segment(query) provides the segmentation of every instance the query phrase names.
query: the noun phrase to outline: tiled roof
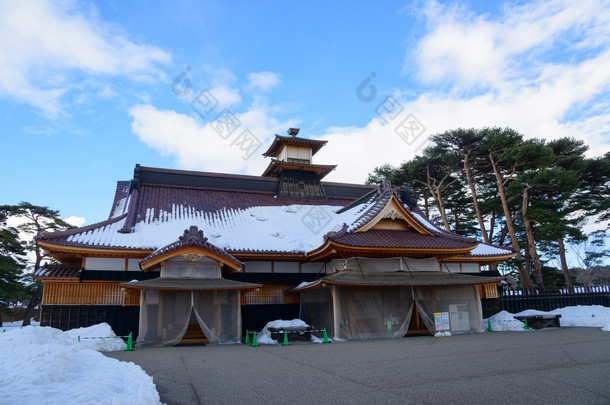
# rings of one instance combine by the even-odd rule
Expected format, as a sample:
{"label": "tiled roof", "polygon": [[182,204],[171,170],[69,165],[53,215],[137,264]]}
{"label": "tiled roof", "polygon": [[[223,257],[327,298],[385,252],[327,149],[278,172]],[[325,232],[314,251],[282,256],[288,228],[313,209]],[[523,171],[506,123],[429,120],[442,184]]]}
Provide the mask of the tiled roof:
{"label": "tiled roof", "polygon": [[67,231],[38,235],[36,240],[55,245],[88,248],[139,250],[149,253],[163,247],[169,249],[176,242],[175,237],[193,225],[204,232],[211,246],[228,255],[239,253],[274,254],[305,254],[323,246],[325,237],[342,244],[370,248],[444,249],[474,248],[478,242],[443,230],[430,222],[416,206],[413,210],[403,205],[410,216],[435,235],[422,235],[415,231],[370,229],[366,232],[354,233],[378,215],[395,195],[400,200],[399,192],[387,184],[380,187],[334,183],[322,183],[329,199],[309,199],[278,197],[275,192],[278,184],[277,179],[252,176],[182,171],[141,167],[136,166],[133,182],[118,182],[110,220]]}
{"label": "tiled roof", "polygon": [[58,264],[48,264],[38,268],[34,271],[33,276],[36,279],[71,279],[78,280],[82,271],[82,267],[78,266],[73,266]]}
{"label": "tiled roof", "polygon": [[131,182],[129,181],[119,181],[118,180],[112,207],[109,219],[115,218],[124,214],[128,208],[128,204]]}
{"label": "tiled roof", "polygon": [[374,196],[372,200],[373,202],[368,208],[354,223],[350,225],[348,230],[351,232],[355,231],[359,229],[368,223],[376,216],[380,213],[390,200],[394,194],[392,190],[386,190],[382,191],[380,190],[376,196]]}
{"label": "tiled roof", "polygon": [[[207,172],[201,172],[144,167],[136,165],[132,186],[136,188],[142,184],[198,189],[215,190],[219,191],[261,193],[274,194],[278,191],[279,179],[275,177],[270,177]],[[375,186],[332,182],[321,182],[326,194],[329,198],[354,200],[358,198],[369,191],[376,188]]]}
{"label": "tiled roof", "polygon": [[353,233],[345,233],[330,237],[328,238],[338,243],[351,246],[364,247],[419,249],[425,248],[436,249],[456,249],[467,248],[476,246],[477,242],[470,242],[433,235],[426,235],[410,230],[392,230],[372,229],[365,232]]}
{"label": "tiled roof", "polygon": [[278,177],[280,173],[284,170],[299,170],[310,171],[316,173],[319,180],[323,178],[336,168],[336,165],[327,165],[304,163],[297,163],[279,160],[275,159],[271,159],[271,161],[268,166],[263,173],[263,176],[269,176]]}
{"label": "tiled roof", "polygon": [[243,263],[229,254],[223,249],[221,249],[214,245],[208,242],[208,238],[203,236],[203,231],[199,230],[196,226],[191,226],[189,229],[185,230],[183,236],[179,237],[179,240],[168,245],[158,249],[154,252],[142,260],[141,265],[157,257],[165,254],[177,249],[193,246],[204,248],[205,250],[213,252],[221,256],[231,263],[241,266]]}
{"label": "tiled roof", "polygon": [[293,136],[282,136],[276,134],[273,142],[270,146],[267,151],[263,153],[263,156],[270,157],[276,157],[280,146],[283,144],[295,145],[310,146],[312,149],[312,155],[314,155],[329,141],[325,140],[316,140]]}
{"label": "tiled roof", "polygon": [[[129,250],[133,249],[150,250],[152,247],[138,247],[112,243],[103,240],[102,235],[114,234],[118,234],[120,229],[123,227],[127,213],[121,216],[80,228],[76,228],[64,231],[48,233],[40,233],[34,238],[38,241],[58,245],[76,247],[99,247],[104,248]],[[91,239],[86,237],[91,235]]]}
{"label": "tiled roof", "polygon": [[517,253],[512,247],[508,247],[490,244],[485,243],[481,242],[477,247],[470,252],[470,257],[480,257],[503,256]]}
{"label": "tiled roof", "polygon": [[188,278],[158,278],[134,282],[122,283],[121,286],[128,288],[167,290],[253,290],[262,286],[259,284],[246,283],[222,278],[214,279]]}

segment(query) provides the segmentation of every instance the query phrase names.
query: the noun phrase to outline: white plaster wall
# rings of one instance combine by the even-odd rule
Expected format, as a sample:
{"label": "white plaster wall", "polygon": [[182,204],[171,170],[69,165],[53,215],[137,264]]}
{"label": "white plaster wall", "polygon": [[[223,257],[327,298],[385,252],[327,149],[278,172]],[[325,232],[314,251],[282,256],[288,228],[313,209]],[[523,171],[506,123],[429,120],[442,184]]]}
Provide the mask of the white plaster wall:
{"label": "white plaster wall", "polygon": [[447,272],[449,268],[449,272],[454,273],[459,273],[460,271],[460,264],[458,263],[443,263],[442,266],[442,272]]}
{"label": "white plaster wall", "polygon": [[245,272],[248,273],[271,273],[271,262],[245,262]]}
{"label": "white plaster wall", "polygon": [[301,272],[304,273],[316,273],[321,272],[321,274],[325,274],[324,271],[324,263],[303,263],[301,266]]}
{"label": "white plaster wall", "polygon": [[131,271],[140,271],[139,263],[141,259],[128,259],[128,270]]}
{"label": "white plaster wall", "polygon": [[477,263],[462,263],[462,272],[465,273],[479,273],[479,264]]}
{"label": "white plaster wall", "polygon": [[299,271],[299,263],[297,262],[275,262],[274,265],[274,273],[298,273]]}
{"label": "white plaster wall", "polygon": [[89,257],[85,259],[85,270],[101,270],[118,271],[116,270],[125,271],[125,258],[93,258]]}

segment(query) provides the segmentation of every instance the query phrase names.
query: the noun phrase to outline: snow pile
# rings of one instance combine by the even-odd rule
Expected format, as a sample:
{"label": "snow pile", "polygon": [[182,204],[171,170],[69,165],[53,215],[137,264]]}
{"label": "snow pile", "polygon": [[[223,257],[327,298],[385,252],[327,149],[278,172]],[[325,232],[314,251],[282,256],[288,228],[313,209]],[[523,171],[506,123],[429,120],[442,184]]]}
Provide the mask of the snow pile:
{"label": "snow pile", "polygon": [[79,346],[99,351],[120,351],[125,350],[126,346],[125,342],[121,338],[117,338],[109,324],[105,323],[101,323],[93,326],[69,330],[62,333],[62,337],[66,342],[66,344],[72,344],[74,341],[79,342]]}
{"label": "snow pile", "polygon": [[561,315],[560,322],[562,326],[595,327],[600,327],[607,332],[610,328],[610,308],[597,305],[593,306],[572,306],[561,308],[548,312],[529,310],[523,311],[515,315],[542,315],[546,314]]}
{"label": "snow pile", "polygon": [[261,333],[257,335],[257,344],[273,345],[277,345],[278,341],[271,338],[269,331],[265,333],[261,332]]}
{"label": "snow pile", "polygon": [[524,331],[524,323],[514,318],[514,314],[506,311],[502,311],[484,320],[483,325],[486,331],[490,322],[493,331]]}
{"label": "snow pile", "polygon": [[257,337],[257,344],[278,344],[278,341],[272,339],[269,329],[270,328],[278,329],[279,330],[287,328],[296,327],[309,327],[309,325],[303,321],[299,319],[295,319],[291,320],[276,320],[268,322],[265,326],[260,332]]}
{"label": "snow pile", "polygon": [[553,310],[548,312],[529,309],[515,314],[503,311],[489,318],[484,320],[484,327],[487,328],[489,320],[491,324],[493,331],[520,331],[524,330],[524,323],[514,318],[514,316],[553,315],[561,315],[560,321],[561,327],[601,327],[603,331],[610,331],[610,308],[596,305],[594,306],[570,306]]}
{"label": "snow pile", "polygon": [[[116,360],[105,356],[95,350],[121,350],[126,346],[119,338],[93,339],[83,339],[83,337],[115,336],[108,324],[101,324],[90,327],[63,332],[56,328],[27,326],[0,334],[0,402],[9,404],[36,404],[51,403],[79,404],[110,403],[114,405],[125,404],[160,404],[159,396],[152,379],[137,365]],[[80,334],[81,342],[77,342]]]}

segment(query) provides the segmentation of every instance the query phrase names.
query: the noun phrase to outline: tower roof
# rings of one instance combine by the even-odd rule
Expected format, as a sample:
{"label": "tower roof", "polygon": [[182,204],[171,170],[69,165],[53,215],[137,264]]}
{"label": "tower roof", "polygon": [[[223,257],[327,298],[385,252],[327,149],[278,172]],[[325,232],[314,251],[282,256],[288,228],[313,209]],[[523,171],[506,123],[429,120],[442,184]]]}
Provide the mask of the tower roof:
{"label": "tower roof", "polygon": [[316,154],[328,141],[326,140],[318,140],[308,139],[300,137],[294,136],[282,136],[276,134],[273,142],[266,152],[263,153],[263,156],[268,157],[277,157],[279,150],[282,145],[307,146],[311,147],[312,152],[312,156]]}

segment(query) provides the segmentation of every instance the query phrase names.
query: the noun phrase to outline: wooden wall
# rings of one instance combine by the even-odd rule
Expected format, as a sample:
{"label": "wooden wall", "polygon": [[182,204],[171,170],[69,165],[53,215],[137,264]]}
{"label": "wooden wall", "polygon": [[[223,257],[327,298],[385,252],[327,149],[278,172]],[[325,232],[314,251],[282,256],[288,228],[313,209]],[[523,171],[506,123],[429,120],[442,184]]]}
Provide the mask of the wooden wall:
{"label": "wooden wall", "polygon": [[496,298],[500,295],[498,295],[498,291],[497,284],[495,283],[490,283],[486,284],[480,284],[479,287],[479,294],[481,299],[492,298]]}
{"label": "wooden wall", "polygon": [[[120,286],[120,282],[94,282],[90,283],[68,282],[44,282],[42,305],[125,305],[125,293]],[[139,296],[136,304],[139,305]]]}

